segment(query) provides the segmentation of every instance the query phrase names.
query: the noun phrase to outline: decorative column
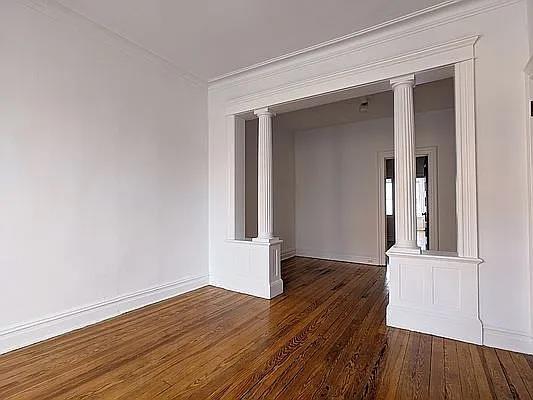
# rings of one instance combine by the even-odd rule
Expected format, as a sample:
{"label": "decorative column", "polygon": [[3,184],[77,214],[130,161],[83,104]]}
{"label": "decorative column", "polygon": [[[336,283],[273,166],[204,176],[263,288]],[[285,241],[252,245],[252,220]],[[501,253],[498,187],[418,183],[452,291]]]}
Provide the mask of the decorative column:
{"label": "decorative column", "polygon": [[476,169],[476,137],[475,114],[474,60],[472,59],[455,64],[455,104],[456,126],[456,163],[457,167],[456,192],[457,238],[457,252],[460,257],[477,258],[478,254],[477,198]]}
{"label": "decorative column", "polygon": [[395,223],[396,241],[392,250],[413,253],[420,253],[420,249],[417,245],[416,230],[416,155],[414,121],[413,89],[415,82],[415,78],[413,74],[394,78],[390,81],[394,94],[394,130],[395,202]]}
{"label": "decorative column", "polygon": [[268,242],[279,239],[273,237],[273,197],[272,182],[273,178],[272,165],[272,117],[275,115],[267,108],[263,108],[254,111],[259,120],[258,139],[258,236],[254,240],[259,241]]}

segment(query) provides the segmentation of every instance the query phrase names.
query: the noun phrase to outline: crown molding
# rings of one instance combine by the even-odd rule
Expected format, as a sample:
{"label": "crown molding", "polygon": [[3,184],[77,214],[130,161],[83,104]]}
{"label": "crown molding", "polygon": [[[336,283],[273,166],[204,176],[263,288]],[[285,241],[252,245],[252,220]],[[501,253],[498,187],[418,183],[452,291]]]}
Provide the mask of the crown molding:
{"label": "crown molding", "polygon": [[156,66],[197,86],[203,87],[207,86],[207,81],[190,72],[183,69],[165,58],[133,41],[118,34],[106,27],[67,7],[55,0],[15,0],[20,4],[34,11],[46,16],[55,21],[69,25],[84,33],[89,35],[92,39],[104,42],[131,56],[137,57]]}
{"label": "crown molding", "polygon": [[531,56],[529,60],[524,69],[524,72],[531,78],[533,78],[533,56]]}
{"label": "crown molding", "polygon": [[231,72],[209,80],[209,90],[215,90],[273,76],[285,72],[322,62],[326,60],[356,52],[376,45],[385,43],[439,26],[499,8],[520,2],[523,0],[449,0],[444,2],[392,20],[325,42]]}

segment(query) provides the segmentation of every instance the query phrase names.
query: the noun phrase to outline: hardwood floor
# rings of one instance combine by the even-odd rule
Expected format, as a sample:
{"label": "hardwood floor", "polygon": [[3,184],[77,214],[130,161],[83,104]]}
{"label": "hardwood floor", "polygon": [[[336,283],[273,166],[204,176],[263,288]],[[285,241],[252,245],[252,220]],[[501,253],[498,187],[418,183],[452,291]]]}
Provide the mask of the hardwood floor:
{"label": "hardwood floor", "polygon": [[491,399],[531,398],[533,394],[533,357],[385,327],[384,323],[387,294],[384,268],[303,258],[293,258],[283,264],[284,294],[271,302],[211,287],[207,287],[124,315],[116,318],[0,357],[0,399],[315,399],[393,399]]}

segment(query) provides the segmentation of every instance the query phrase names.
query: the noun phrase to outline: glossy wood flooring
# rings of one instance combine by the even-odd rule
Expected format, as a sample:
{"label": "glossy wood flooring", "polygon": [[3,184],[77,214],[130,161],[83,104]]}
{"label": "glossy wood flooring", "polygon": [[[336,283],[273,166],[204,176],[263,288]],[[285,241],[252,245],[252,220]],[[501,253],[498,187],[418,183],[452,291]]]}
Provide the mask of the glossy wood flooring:
{"label": "glossy wood flooring", "polygon": [[491,399],[531,398],[533,394],[533,361],[532,357],[385,327],[384,322],[387,293],[384,268],[300,258],[295,258],[283,264],[283,276],[286,287],[285,293],[271,302],[219,289],[208,287],[0,357],[0,399],[319,399],[397,398],[402,399]]}

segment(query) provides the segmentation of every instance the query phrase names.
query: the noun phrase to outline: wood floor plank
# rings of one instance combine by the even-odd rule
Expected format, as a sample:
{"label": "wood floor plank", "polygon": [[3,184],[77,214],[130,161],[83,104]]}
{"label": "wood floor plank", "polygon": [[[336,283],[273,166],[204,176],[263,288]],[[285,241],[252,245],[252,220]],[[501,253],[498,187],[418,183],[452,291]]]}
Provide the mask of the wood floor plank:
{"label": "wood floor plank", "polygon": [[[368,341],[369,336],[381,335],[378,328],[382,323],[379,310],[385,308],[385,304],[375,293],[367,297],[367,308],[362,310],[362,319],[353,320],[347,328],[330,336],[331,341],[327,344],[309,360],[304,360],[315,364],[315,368],[304,368],[295,376],[296,380],[305,382],[305,388],[297,390],[295,385],[286,386],[280,394],[287,398],[291,397],[298,398],[351,398],[360,395],[368,379],[359,379],[371,372],[372,358],[380,354],[372,347],[379,347],[384,342],[375,337]],[[321,365],[330,365],[327,371],[322,371]],[[373,346],[368,346],[371,342]]]}
{"label": "wood floor plank", "polygon": [[[248,388],[257,384],[274,370],[278,368],[282,360],[289,362],[298,354],[305,349],[305,343],[318,335],[324,335],[319,326],[328,326],[328,321],[335,317],[353,292],[351,286],[345,286],[338,295],[331,296],[329,302],[333,299],[335,300],[324,308],[316,308],[320,313],[310,321],[308,320],[306,325],[290,334],[288,342],[273,354],[268,354],[264,357],[257,358],[248,366],[245,379],[238,383],[234,382],[229,385],[225,384],[220,385],[213,397],[216,397],[218,393],[229,393],[235,397],[239,397],[243,395]],[[365,285],[364,290],[369,289]]]}
{"label": "wood floor plank", "polygon": [[462,399],[480,399],[480,396],[474,371],[472,359],[469,349],[470,345],[463,342],[457,342],[457,355],[460,372],[459,374],[461,386]]}
{"label": "wood floor plank", "polygon": [[533,372],[526,358],[521,354],[512,352],[511,355],[513,361],[527,389],[530,397],[533,398]]}
{"label": "wood floor plank", "polygon": [[445,379],[446,399],[461,399],[462,395],[460,377],[460,371],[457,353],[457,342],[449,339],[444,339],[445,372]]}
{"label": "wood floor plank", "polygon": [[296,257],[282,263],[285,293],[270,301],[212,287],[206,287],[120,316],[68,334],[0,356],[0,400],[111,399],[115,400],[212,399],[411,399],[530,398],[533,391],[533,357],[385,327],[385,317],[388,295],[384,267]]}
{"label": "wood floor plank", "polygon": [[[287,368],[280,368],[266,379],[263,380],[255,389],[248,392],[243,398],[268,398],[273,395],[278,395],[287,388],[287,382],[293,381],[297,375],[301,379],[304,379],[301,375],[303,371],[301,367],[305,362],[307,372],[312,372],[316,369],[307,367],[314,364],[323,365],[324,358],[329,361],[330,368],[329,371],[333,369],[335,359],[336,349],[344,347],[338,343],[343,340],[343,332],[349,331],[354,332],[349,328],[355,325],[361,326],[370,308],[371,302],[359,302],[360,306],[364,305],[364,307],[356,307],[352,309],[346,309],[336,315],[336,319],[331,325],[327,325],[323,331],[318,332],[314,335],[313,340],[307,347],[306,351],[293,358],[293,362],[287,365]],[[378,296],[372,298],[372,301],[376,300]],[[351,301],[347,297],[345,301]],[[329,352],[323,351],[327,348]],[[312,388],[310,382],[308,387]],[[380,286],[377,282],[375,286]]]}
{"label": "wood floor plank", "polygon": [[396,396],[399,399],[427,399],[429,396],[429,389],[431,354],[431,337],[413,332],[410,335],[406,356],[406,359],[403,365],[402,371]]}
{"label": "wood floor plank", "polygon": [[479,395],[481,399],[496,399],[495,394],[493,389],[489,383],[489,379],[486,374],[483,364],[481,351],[483,351],[481,347],[473,345],[469,345],[469,350],[472,362],[472,366],[475,377]]}
{"label": "wood floor plank", "polygon": [[435,400],[444,399],[446,398],[445,375],[445,371],[444,342],[443,338],[435,337],[432,340],[431,362],[430,381],[430,398]]}
{"label": "wood floor plank", "polygon": [[526,387],[515,364],[512,359],[510,352],[505,351],[497,349],[496,352],[497,355],[505,375],[508,384],[512,394],[514,398],[523,399],[530,399],[530,397]]}
{"label": "wood floor plank", "polygon": [[383,375],[378,385],[376,396],[377,400],[387,399],[387,400],[395,398],[405,357],[405,355],[410,334],[408,331],[394,329],[390,330],[396,334],[396,339],[390,342],[389,349],[388,347],[389,354],[386,360]]}
{"label": "wood floor plank", "polygon": [[512,393],[498,358],[495,349],[484,347],[483,352],[485,363],[485,370],[492,385],[496,398],[500,400],[507,399],[511,399],[515,398]]}

